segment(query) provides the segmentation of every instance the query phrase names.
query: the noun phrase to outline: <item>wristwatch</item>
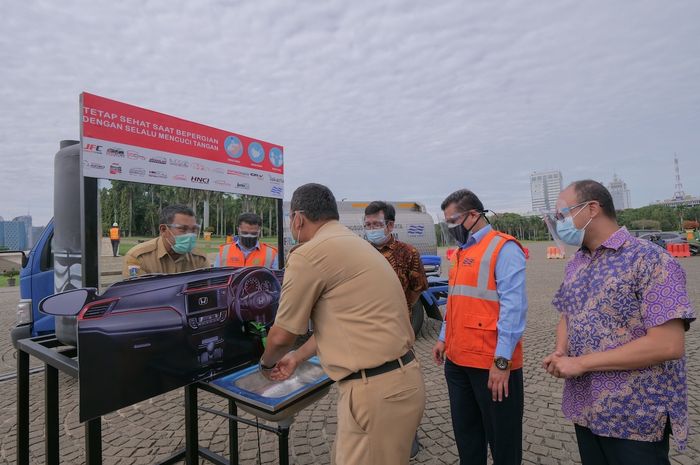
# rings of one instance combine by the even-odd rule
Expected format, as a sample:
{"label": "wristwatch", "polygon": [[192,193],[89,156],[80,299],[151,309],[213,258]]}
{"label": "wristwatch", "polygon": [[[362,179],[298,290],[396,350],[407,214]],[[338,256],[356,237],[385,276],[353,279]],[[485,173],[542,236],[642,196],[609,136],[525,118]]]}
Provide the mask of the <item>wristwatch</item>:
{"label": "wristwatch", "polygon": [[507,359],[503,357],[496,357],[494,360],[494,365],[500,370],[504,370],[510,369],[512,365],[512,361]]}
{"label": "wristwatch", "polygon": [[262,358],[261,356],[259,363],[259,370],[262,371],[271,371],[274,367],[275,369],[276,364],[274,364],[270,366],[265,365],[263,362]]}

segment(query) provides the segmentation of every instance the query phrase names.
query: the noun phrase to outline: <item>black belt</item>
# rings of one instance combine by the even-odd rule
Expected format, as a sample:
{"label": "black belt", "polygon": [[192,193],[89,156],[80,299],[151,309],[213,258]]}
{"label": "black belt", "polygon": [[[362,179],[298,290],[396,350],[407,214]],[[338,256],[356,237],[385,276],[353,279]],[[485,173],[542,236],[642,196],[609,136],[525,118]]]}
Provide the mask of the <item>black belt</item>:
{"label": "black belt", "polygon": [[376,367],[362,370],[352,373],[341,380],[362,379],[362,371],[364,371],[366,377],[370,377],[392,371],[398,368],[402,365],[406,365],[415,359],[415,354],[410,350],[400,358],[401,362],[401,365],[398,360],[393,360]]}

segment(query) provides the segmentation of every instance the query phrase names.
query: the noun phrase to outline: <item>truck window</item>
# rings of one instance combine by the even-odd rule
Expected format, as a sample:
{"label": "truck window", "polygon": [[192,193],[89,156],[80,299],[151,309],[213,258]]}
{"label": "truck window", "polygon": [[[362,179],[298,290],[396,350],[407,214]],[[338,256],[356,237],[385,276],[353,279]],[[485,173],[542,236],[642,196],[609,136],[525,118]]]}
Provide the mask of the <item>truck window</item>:
{"label": "truck window", "polygon": [[41,252],[40,261],[39,267],[41,271],[47,271],[53,269],[54,261],[52,251],[52,246],[53,234],[51,234],[44,246]]}

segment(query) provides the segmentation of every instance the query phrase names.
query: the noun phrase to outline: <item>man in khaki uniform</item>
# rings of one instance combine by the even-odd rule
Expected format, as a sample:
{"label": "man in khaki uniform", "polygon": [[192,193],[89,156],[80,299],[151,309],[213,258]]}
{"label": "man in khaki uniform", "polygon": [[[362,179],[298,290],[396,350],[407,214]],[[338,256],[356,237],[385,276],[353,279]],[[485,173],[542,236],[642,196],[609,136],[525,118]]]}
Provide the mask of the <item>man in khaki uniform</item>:
{"label": "man in khaki uniform", "polygon": [[126,278],[152,273],[164,273],[169,274],[210,267],[207,257],[194,249],[200,227],[195,221],[194,212],[188,207],[181,205],[171,205],[163,208],[160,217],[160,236],[156,238],[135,246],[125,254],[122,275]]}
{"label": "man in khaki uniform", "polygon": [[[280,380],[289,377],[302,361],[317,353],[328,376],[337,381],[339,396],[337,408],[338,425],[332,455],[332,464],[387,465],[408,463],[411,443],[424,410],[425,392],[423,377],[418,363],[410,349],[415,339],[408,317],[403,289],[389,262],[371,245],[338,222],[339,217],[334,196],[327,187],[317,184],[306,184],[294,192],[291,202],[290,228],[293,238],[301,243],[291,251],[285,273],[280,303],[275,322],[268,335],[266,349],[260,361],[260,369],[268,378]],[[286,353],[298,336],[307,332],[309,317],[314,323],[314,335],[295,352]]]}

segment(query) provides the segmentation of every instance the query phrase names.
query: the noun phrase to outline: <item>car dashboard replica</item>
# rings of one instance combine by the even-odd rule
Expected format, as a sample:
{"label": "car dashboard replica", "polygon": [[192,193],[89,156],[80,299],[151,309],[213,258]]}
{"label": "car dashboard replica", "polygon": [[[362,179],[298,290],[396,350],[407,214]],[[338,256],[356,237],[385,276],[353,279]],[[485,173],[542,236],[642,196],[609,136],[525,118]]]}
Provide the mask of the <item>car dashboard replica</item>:
{"label": "car dashboard replica", "polygon": [[257,267],[208,269],[170,275],[149,275],[116,283],[99,295],[92,289],[79,289],[48,297],[41,302],[42,312],[64,316],[77,315],[77,343],[80,371],[80,420],[84,421],[197,381],[210,379],[215,376],[257,362],[263,350],[263,340],[275,317],[281,289],[282,272]]}

